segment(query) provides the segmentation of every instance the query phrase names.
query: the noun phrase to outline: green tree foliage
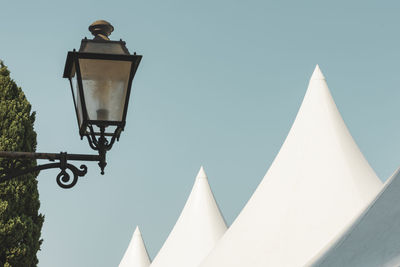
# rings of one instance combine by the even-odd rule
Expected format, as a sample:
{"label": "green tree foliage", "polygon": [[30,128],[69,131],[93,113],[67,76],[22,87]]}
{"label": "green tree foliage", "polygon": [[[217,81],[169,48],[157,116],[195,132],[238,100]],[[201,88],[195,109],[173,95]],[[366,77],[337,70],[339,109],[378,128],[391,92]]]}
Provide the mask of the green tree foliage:
{"label": "green tree foliage", "polygon": [[[0,182],[0,266],[11,267],[26,267],[37,266],[38,260],[36,255],[42,242],[40,238],[42,225],[44,220],[44,216],[38,212],[40,205],[36,178],[37,174],[28,174],[8,181]],[[36,134],[33,128],[35,117],[35,113],[31,111],[31,105],[27,100],[22,90],[10,77],[10,73],[5,65],[0,60],[0,151],[19,151],[34,152],[36,149]],[[0,159],[0,171],[21,168],[31,167],[37,165],[35,160],[16,161],[14,160]]]}

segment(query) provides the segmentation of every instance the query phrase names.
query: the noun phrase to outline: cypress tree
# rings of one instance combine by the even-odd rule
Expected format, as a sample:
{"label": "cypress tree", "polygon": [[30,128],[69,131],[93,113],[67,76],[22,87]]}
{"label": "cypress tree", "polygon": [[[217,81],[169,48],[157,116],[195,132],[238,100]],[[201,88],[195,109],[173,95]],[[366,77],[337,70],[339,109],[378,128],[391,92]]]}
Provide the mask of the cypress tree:
{"label": "cypress tree", "polygon": [[[36,177],[38,173],[29,174],[6,181],[0,181],[0,266],[11,267],[26,267],[37,266],[38,260],[36,255],[42,242],[40,238],[42,225],[44,220],[44,216],[38,212],[40,205]],[[10,73],[6,66],[0,60],[0,151],[17,151],[34,152],[36,149],[36,133],[33,127],[35,119],[35,112],[31,112],[31,107],[22,90],[10,77]],[[0,172],[15,169],[19,169],[28,168],[36,165],[36,160],[13,160],[0,158]]]}

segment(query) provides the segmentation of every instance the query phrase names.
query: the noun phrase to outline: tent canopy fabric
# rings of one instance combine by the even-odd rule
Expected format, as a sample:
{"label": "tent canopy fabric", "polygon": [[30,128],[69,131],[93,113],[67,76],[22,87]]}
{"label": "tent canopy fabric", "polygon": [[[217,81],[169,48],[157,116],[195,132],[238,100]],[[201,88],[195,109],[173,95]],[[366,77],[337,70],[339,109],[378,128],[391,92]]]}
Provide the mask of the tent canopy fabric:
{"label": "tent canopy fabric", "polygon": [[148,267],[150,266],[150,262],[148,254],[144,244],[140,230],[138,226],[137,226],[134,232],[129,245],[119,265],[119,267]]}
{"label": "tent canopy fabric", "polygon": [[150,267],[197,267],[205,256],[209,253],[216,243],[225,232],[227,228],[209,185],[207,177],[203,167],[201,167],[195,180],[194,185],[185,205],[173,229],[162,247],[153,261]]}
{"label": "tent canopy fabric", "polygon": [[311,78],[306,94],[290,131],[280,151],[259,186],[238,217],[200,266],[205,267],[241,267],[245,266],[258,267],[272,266],[287,267],[303,266],[337,235],[376,195],[382,187],[382,183],[369,165],[351,136],[333,100],[324,76],[317,65]]}
{"label": "tent canopy fabric", "polygon": [[369,267],[386,266],[391,267],[396,266],[400,266],[400,229],[399,225],[400,219],[400,173],[398,169],[386,182],[383,189],[378,195],[362,212],[350,226],[346,228],[341,235],[316,257],[309,266],[316,267],[334,267],[338,266],[345,267]]}

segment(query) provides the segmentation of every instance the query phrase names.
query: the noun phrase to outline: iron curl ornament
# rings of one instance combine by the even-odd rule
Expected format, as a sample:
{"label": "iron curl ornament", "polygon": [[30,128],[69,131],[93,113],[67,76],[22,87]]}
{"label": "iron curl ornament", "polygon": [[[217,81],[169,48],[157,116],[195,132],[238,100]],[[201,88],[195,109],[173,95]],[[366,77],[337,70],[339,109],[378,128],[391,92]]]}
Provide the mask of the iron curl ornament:
{"label": "iron curl ornament", "polygon": [[70,181],[70,176],[66,171],[65,169],[62,169],[56,178],[56,181],[59,186],[65,189],[71,188],[72,187],[76,184],[78,180],[78,176],[84,176],[87,172],[87,167],[86,165],[82,165],[80,166],[81,170],[80,170],[73,165],[69,164],[66,164],[66,168],[70,169],[72,171],[73,175],[72,181]]}

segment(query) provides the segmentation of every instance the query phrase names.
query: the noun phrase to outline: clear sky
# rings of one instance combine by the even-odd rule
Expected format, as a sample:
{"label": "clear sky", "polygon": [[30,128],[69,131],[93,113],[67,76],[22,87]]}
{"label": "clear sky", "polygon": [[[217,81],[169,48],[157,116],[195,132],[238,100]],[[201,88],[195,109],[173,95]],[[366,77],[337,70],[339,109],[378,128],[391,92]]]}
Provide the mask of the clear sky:
{"label": "clear sky", "polygon": [[38,0],[34,1],[1,1],[1,26],[0,57],[9,67],[13,78],[23,89],[37,114],[38,152],[93,153],[85,140],[80,140],[68,81],[62,78],[67,51],[78,48],[83,37],[90,37],[87,27],[97,19],[109,20],[116,28],[110,39],[125,39],[128,49],[144,56],[133,84],[126,129],[109,154],[105,176],[101,176],[96,163],[88,163],[89,172],[72,190],[62,190],[55,182],[56,170],[44,171],[39,175],[41,211],[46,217],[42,232],[43,242],[39,266],[48,267],[94,266],[99,267],[118,266],[136,225],[140,226],[149,254],[153,258],[171,230],[185,202],[200,166],[204,165],[216,198],[228,224],[232,223],[264,175],[284,140],[303,98],[309,79],[316,64],[320,65],[339,109],[350,131],[379,177],[384,181],[399,166],[400,98],[400,1],[266,1],[234,1],[230,0],[176,1],[135,1],[72,0],[68,1]]}

